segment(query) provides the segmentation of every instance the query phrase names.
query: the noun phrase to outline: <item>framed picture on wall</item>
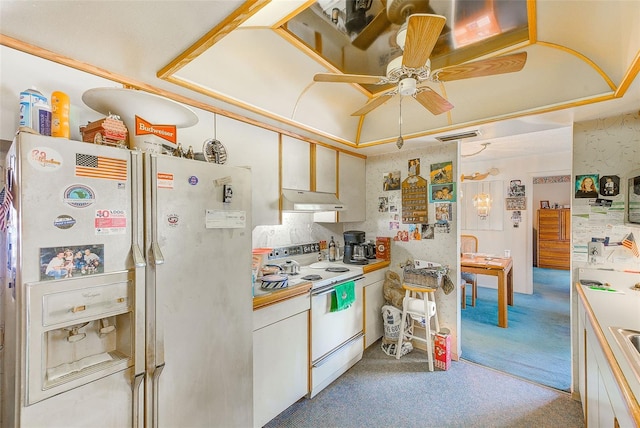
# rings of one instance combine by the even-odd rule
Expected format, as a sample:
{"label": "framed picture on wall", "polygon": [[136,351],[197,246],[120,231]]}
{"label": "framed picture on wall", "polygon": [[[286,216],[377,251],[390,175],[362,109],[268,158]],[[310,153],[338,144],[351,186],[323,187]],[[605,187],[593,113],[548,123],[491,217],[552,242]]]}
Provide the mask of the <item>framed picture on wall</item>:
{"label": "framed picture on wall", "polygon": [[[506,205],[506,210],[525,210],[526,208],[526,197],[507,197],[506,199],[505,197]],[[548,200],[547,203],[548,205]]]}
{"label": "framed picture on wall", "polygon": [[549,201],[543,200],[541,200],[540,203],[540,208],[543,209],[549,209],[550,207]]}

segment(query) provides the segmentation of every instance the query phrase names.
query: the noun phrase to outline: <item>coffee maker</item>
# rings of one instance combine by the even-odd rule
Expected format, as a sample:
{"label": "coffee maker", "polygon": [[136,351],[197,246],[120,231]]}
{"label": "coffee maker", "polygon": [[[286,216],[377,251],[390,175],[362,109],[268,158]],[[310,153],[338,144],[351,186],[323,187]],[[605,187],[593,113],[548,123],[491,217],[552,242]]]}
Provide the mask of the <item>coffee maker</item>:
{"label": "coffee maker", "polygon": [[365,232],[353,230],[351,231],[347,231],[343,233],[344,241],[345,244],[344,249],[343,262],[349,264],[369,264],[366,255]]}

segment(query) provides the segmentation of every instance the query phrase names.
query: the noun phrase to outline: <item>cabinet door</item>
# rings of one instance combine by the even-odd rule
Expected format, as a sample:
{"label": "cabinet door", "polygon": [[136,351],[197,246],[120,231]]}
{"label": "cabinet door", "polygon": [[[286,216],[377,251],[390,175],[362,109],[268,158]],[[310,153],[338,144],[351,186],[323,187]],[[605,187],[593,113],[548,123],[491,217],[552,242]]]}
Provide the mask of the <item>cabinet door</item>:
{"label": "cabinet door", "polygon": [[246,166],[251,168],[252,200],[252,226],[263,225],[275,225],[280,223],[279,216],[279,200],[280,196],[279,177],[278,134],[272,131],[252,126],[236,120],[219,115],[217,119],[217,136],[227,149],[228,159],[227,164],[234,166]]}
{"label": "cabinet door", "polygon": [[253,332],[253,391],[254,427],[261,427],[308,393],[308,312],[306,311],[267,326]]}
{"label": "cabinet door", "polygon": [[351,222],[364,221],[366,218],[365,212],[366,208],[365,162],[363,158],[358,157],[342,153],[340,153],[339,160],[339,199],[346,205],[347,210],[339,213],[339,222]]}
{"label": "cabinet door", "polygon": [[337,193],[337,152],[335,150],[321,146],[316,146],[316,163],[315,167],[316,175],[316,191],[320,192]]}
{"label": "cabinet door", "polygon": [[296,139],[286,136],[282,136],[282,188],[301,190],[310,190],[310,144],[304,141]]}
{"label": "cabinet door", "polygon": [[384,281],[379,281],[371,285],[364,287],[365,297],[365,303],[366,307],[365,312],[365,348],[370,346],[383,336],[384,332],[383,320],[382,318],[381,309],[384,304],[383,287]]}

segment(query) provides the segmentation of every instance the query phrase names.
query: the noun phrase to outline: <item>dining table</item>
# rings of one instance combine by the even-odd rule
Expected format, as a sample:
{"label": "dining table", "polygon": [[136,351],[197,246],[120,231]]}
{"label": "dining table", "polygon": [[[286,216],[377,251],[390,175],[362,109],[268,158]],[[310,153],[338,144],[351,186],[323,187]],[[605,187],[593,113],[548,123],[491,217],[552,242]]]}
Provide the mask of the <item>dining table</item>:
{"label": "dining table", "polygon": [[504,328],[508,328],[508,306],[513,306],[514,297],[513,286],[513,262],[511,257],[501,257],[486,255],[464,253],[461,257],[461,272],[469,273],[479,275],[488,275],[497,277],[498,283],[497,291],[498,293],[498,326]]}

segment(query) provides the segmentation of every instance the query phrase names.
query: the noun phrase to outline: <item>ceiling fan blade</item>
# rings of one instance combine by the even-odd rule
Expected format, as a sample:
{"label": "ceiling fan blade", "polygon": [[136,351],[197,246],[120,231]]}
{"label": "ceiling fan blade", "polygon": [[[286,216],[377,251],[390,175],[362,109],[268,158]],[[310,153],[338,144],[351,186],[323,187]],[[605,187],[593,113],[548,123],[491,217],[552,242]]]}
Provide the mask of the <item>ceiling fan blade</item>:
{"label": "ceiling fan blade", "polygon": [[390,100],[392,93],[386,93],[376,97],[370,99],[365,105],[355,112],[350,115],[352,116],[362,116],[366,114]]}
{"label": "ceiling fan blade", "polygon": [[444,68],[434,73],[437,79],[444,82],[449,81],[478,77],[502,74],[520,71],[525,66],[527,55],[526,51],[520,53],[512,54],[468,63]]}
{"label": "ceiling fan blade", "polygon": [[391,24],[387,17],[386,10],[382,9],[373,19],[356,37],[352,42],[354,46],[362,50],[366,50]]}
{"label": "ceiling fan blade", "polygon": [[407,22],[407,32],[403,56],[403,66],[411,68],[418,68],[424,66],[426,62],[429,58],[446,22],[446,18],[440,15],[426,14],[415,14],[409,16]]}
{"label": "ceiling fan blade", "polygon": [[326,82],[349,83],[372,84],[377,84],[386,83],[386,77],[380,76],[345,74],[322,73],[318,73],[314,75],[314,81],[319,82]]}
{"label": "ceiling fan blade", "polygon": [[424,86],[423,90],[415,94],[415,99],[434,115],[438,115],[445,112],[451,110],[454,106],[448,101],[446,99],[430,88]]}

